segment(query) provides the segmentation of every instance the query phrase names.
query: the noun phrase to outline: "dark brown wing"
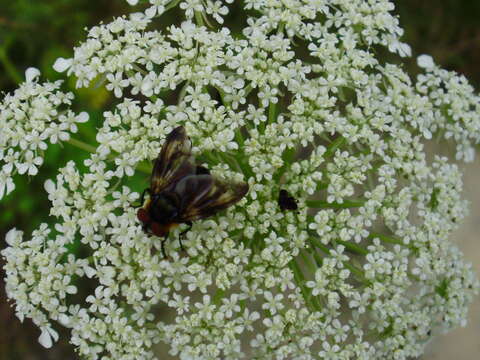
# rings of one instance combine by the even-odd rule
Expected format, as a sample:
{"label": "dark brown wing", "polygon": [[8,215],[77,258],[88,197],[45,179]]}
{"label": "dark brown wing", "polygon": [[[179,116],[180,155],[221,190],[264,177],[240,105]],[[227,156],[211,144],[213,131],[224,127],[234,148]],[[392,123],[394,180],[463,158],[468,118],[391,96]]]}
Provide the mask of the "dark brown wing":
{"label": "dark brown wing", "polygon": [[179,181],[172,190],[177,193],[181,201],[181,205],[178,217],[176,220],[180,223],[206,218],[234,204],[244,197],[248,190],[248,185],[244,183],[229,183],[221,181],[208,174],[202,174],[198,175],[191,175],[184,178]]}
{"label": "dark brown wing", "polygon": [[191,154],[191,142],[186,133],[184,127],[180,126],[171,131],[167,137],[158,157],[155,162],[151,177],[150,189],[154,193],[158,193],[170,186],[184,177],[195,173],[196,169],[193,156]]}

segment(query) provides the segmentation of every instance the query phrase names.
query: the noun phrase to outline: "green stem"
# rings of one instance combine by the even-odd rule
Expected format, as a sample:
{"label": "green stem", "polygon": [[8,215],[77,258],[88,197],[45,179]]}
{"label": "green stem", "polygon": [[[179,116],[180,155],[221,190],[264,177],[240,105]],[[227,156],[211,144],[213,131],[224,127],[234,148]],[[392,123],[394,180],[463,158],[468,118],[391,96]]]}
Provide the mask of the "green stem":
{"label": "green stem", "polygon": [[227,105],[226,102],[225,98],[226,94],[221,88],[222,87],[216,87],[214,88],[218,91],[222,105]]}
{"label": "green stem", "polygon": [[321,243],[318,239],[311,237],[310,236],[309,240],[311,244],[315,247],[319,249],[328,255],[330,253],[330,249],[325,245]]}
{"label": "green stem", "polygon": [[371,282],[365,277],[365,275],[364,271],[347,262],[343,262],[343,265],[348,269],[360,279],[364,282],[369,283],[367,282]]}
{"label": "green stem", "polygon": [[353,252],[357,253],[361,255],[366,255],[369,253],[368,250],[367,250],[363,248],[358,245],[351,242],[350,241],[336,240],[335,242],[342,245],[347,249]]}
{"label": "green stem", "polygon": [[286,171],[290,168],[291,165],[295,158],[297,150],[295,147],[291,147],[293,148],[287,148],[283,151],[282,158],[284,162],[283,166],[274,174],[274,180],[278,182]]}
{"label": "green stem", "polygon": [[217,159],[216,163],[225,163],[229,166],[232,171],[235,171],[243,173],[243,171],[240,166],[238,162],[236,161],[235,157],[231,157],[229,156],[225,153],[219,151],[219,152],[212,153],[216,156]]}
{"label": "green stem", "polygon": [[[363,270],[362,270],[358,268],[346,261],[342,261],[343,265],[359,278],[361,281],[365,282],[369,282],[368,278],[367,280],[364,273]],[[313,244],[322,251],[328,255],[330,253],[330,249],[326,246],[324,245],[316,239],[312,238],[310,238],[311,243]]]}
{"label": "green stem", "polygon": [[73,146],[88,152],[92,153],[96,153],[96,147],[95,147],[80,140],[74,138],[70,138],[67,142],[69,144]]}
{"label": "green stem", "polygon": [[265,122],[261,122],[259,126],[259,131],[262,133],[264,133],[266,128],[268,124],[271,124],[275,122],[276,116],[276,104],[275,104],[272,102],[270,102],[268,108],[268,117],[266,121]]}
{"label": "green stem", "polygon": [[180,0],[175,0],[177,1],[173,1],[168,4],[165,8],[165,12],[175,7],[179,4]]}
{"label": "green stem", "polygon": [[108,194],[112,194],[118,187],[121,183],[122,182],[122,178],[119,178],[115,183],[110,189],[108,192]]}
{"label": "green stem", "polygon": [[317,310],[321,310],[319,304],[314,301],[305,285],[305,278],[299,266],[294,259],[289,264],[289,266],[293,273],[294,274],[294,278],[302,293],[304,299],[307,305],[308,305],[312,308]]}
{"label": "green stem", "polygon": [[308,200],[307,199],[306,204],[309,208],[319,208],[317,209],[326,208],[340,209],[353,208],[357,208],[362,206],[366,203],[365,202],[360,200],[358,201],[345,201],[342,203],[338,203],[334,202],[330,203],[324,201],[316,200]]}
{"label": "green stem", "polygon": [[308,256],[308,252],[304,251],[305,250],[300,250],[300,255],[309,271],[315,274],[316,270],[316,266]]}
{"label": "green stem", "polygon": [[334,154],[334,153],[338,148],[344,144],[346,140],[344,137],[341,136],[331,142],[323,156],[325,157],[323,158],[327,158]]}
{"label": "green stem", "polygon": [[244,89],[244,97],[246,98],[250,93],[253,89],[252,85],[250,84],[248,84]]}
{"label": "green stem", "polygon": [[249,164],[241,158],[241,154],[224,153],[220,152],[216,152],[215,154],[220,161],[218,162],[223,162],[228,164],[230,168],[234,171],[238,171],[244,174],[248,178],[254,176],[253,172],[251,169]]}
{"label": "green stem", "polygon": [[318,191],[328,188],[329,184],[330,183],[324,182],[319,182],[318,181],[316,190]]}
{"label": "green stem", "polygon": [[385,235],[378,233],[376,233],[372,232],[369,236],[369,238],[373,240],[375,238],[381,239],[380,240],[388,243],[401,245],[406,246],[406,245],[402,240],[398,239]]}
{"label": "green stem", "polygon": [[204,26],[204,22],[202,14],[202,12],[196,11],[194,12],[196,23],[197,21],[197,25],[202,26]]}
{"label": "green stem", "polygon": [[217,289],[213,297],[213,302],[216,306],[220,306],[221,305],[221,301],[225,296],[225,290],[221,289],[222,288],[217,288]]}
{"label": "green stem", "polygon": [[322,258],[320,257],[318,253],[315,249],[315,244],[311,241],[311,237],[306,240],[308,241],[310,245],[311,253],[314,259],[317,266],[320,267],[322,266],[323,262]]}
{"label": "green stem", "polygon": [[269,103],[268,116],[268,123],[270,124],[274,122],[276,118],[276,104],[272,102]]}
{"label": "green stem", "polygon": [[148,73],[147,71],[143,69],[139,66],[137,64],[133,64],[132,66],[136,71],[141,73],[143,75],[147,75]]}
{"label": "green stem", "polygon": [[243,149],[244,143],[244,137],[242,133],[242,129],[237,127],[235,130],[235,139],[239,145],[239,148],[242,149]]}

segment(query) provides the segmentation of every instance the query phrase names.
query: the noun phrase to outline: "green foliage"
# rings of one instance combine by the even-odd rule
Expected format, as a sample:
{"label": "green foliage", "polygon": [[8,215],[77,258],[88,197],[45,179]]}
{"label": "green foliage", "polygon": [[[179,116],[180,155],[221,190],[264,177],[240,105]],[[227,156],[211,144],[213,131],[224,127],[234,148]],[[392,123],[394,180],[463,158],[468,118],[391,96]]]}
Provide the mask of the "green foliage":
{"label": "green foliage", "polygon": [[[53,70],[52,65],[58,57],[72,57],[72,48],[85,37],[84,28],[127,12],[130,7],[123,1],[99,0],[94,2],[83,0],[57,0],[43,1],[17,0],[15,1],[2,1],[0,5],[0,87],[3,93],[12,92],[19,82],[23,82],[25,69],[31,66],[40,68],[42,79],[57,80],[63,76]],[[0,203],[0,237],[11,227],[22,228],[28,233],[42,222],[48,221],[48,198],[42,190],[45,179],[55,179],[58,167],[71,160],[79,164],[87,157],[86,153],[67,144],[63,146],[56,144],[48,148],[45,162],[39,175],[31,179],[19,175],[15,180],[17,189]],[[64,89],[74,92],[76,100],[73,109],[77,111],[87,111],[90,115],[90,121],[80,126],[75,138],[91,143],[95,141],[96,128],[100,123],[103,111],[111,100],[109,93],[104,88],[75,90],[75,81],[71,80],[64,84]]]}

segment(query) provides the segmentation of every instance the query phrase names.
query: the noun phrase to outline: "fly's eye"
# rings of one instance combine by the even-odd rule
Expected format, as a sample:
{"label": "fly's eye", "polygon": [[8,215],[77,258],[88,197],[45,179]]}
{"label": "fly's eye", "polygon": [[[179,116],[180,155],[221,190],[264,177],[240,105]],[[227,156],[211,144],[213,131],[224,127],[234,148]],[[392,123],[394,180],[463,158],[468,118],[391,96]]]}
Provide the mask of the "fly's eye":
{"label": "fly's eye", "polygon": [[145,209],[141,208],[137,211],[137,218],[143,223],[149,223],[150,221],[150,217],[148,213]]}

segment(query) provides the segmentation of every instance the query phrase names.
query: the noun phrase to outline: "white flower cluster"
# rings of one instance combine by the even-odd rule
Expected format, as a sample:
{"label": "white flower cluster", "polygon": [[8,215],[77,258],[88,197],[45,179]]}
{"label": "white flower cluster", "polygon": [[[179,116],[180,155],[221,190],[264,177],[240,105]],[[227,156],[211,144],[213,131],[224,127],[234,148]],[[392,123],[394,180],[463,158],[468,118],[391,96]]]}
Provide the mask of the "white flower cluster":
{"label": "white flower cluster", "polygon": [[85,111],[77,115],[69,109],[73,99],[73,93],[65,93],[60,90],[62,81],[39,83],[35,80],[41,74],[35,68],[29,68],[26,73],[26,81],[14,93],[6,95],[0,105],[0,199],[15,189],[13,178],[16,174],[26,174],[32,176],[38,174],[38,167],[42,165],[44,153],[47,148],[47,142],[54,144],[58,142],[69,140],[70,134],[77,131],[76,123],[88,121],[88,115]]}
{"label": "white flower cluster", "polygon": [[[106,113],[97,135],[98,149],[84,162],[89,170],[82,174],[72,161],[45,185],[57,222],[51,230],[45,224],[26,239],[21,231],[13,229],[7,235],[8,246],[4,251],[7,294],[15,301],[18,317],[30,317],[43,330],[39,341],[48,348],[57,337],[56,325],[71,328],[71,341],[83,359],[153,359],[159,342],[167,345],[169,353],[181,359],[406,359],[420,356],[428,340],[439,331],[465,324],[468,305],[480,286],[470,266],[449,238],[467,212],[462,196],[461,170],[447,157],[426,155],[425,144],[436,137],[457,142],[457,159],[470,160],[480,124],[478,99],[462,77],[445,72],[424,60],[426,72],[413,82],[401,67],[383,63],[374,56],[379,45],[408,56],[409,47],[399,41],[402,33],[388,0],[293,0],[245,1],[238,20],[244,27],[240,35],[221,25],[232,1],[150,0],[144,12],[91,28],[87,40],[75,49],[73,59],[58,59],[55,68],[76,76],[79,87],[98,79],[106,80],[106,88],[122,100]],[[132,188],[132,176],[157,156],[167,133],[182,124],[192,141],[197,160],[225,181],[247,181],[251,190],[237,205],[211,218],[196,222],[186,236],[183,252],[177,239],[182,228],[172,232],[166,246],[169,259],[162,258],[160,239],[144,234],[132,206],[143,189]],[[184,22],[159,30],[148,30],[174,5],[185,12]],[[297,200],[298,210],[282,210],[278,201],[281,188]],[[29,101],[28,112],[39,112]]]}
{"label": "white flower cluster", "polygon": [[475,145],[480,144],[480,123],[477,118],[480,111],[480,97],[476,95],[473,88],[465,77],[440,68],[433,63],[433,59],[424,56],[419,58],[419,65],[426,69],[426,73],[418,76],[416,87],[419,94],[428,96],[428,103],[420,109],[423,116],[412,117],[411,120],[415,127],[422,128],[424,132],[428,136],[435,132],[447,139],[453,138],[457,144],[456,149],[456,160],[473,161],[475,154]]}

